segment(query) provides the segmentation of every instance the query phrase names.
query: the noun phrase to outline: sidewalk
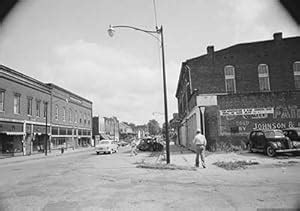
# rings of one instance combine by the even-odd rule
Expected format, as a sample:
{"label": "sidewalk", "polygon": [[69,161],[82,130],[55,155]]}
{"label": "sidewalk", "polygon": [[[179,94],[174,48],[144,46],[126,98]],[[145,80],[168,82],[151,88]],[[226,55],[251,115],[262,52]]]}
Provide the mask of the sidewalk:
{"label": "sidewalk", "polygon": [[85,148],[80,148],[74,149],[74,150],[70,148],[66,150],[67,149],[65,149],[63,154],[62,154],[60,149],[52,150],[46,154],[48,155],[46,157],[45,153],[40,153],[29,155],[21,156],[11,157],[0,159],[0,166],[3,165],[14,163],[18,163],[25,162],[31,160],[37,160],[51,158],[58,156],[63,156],[61,155],[87,151],[93,151],[94,149],[94,147],[83,147]]}

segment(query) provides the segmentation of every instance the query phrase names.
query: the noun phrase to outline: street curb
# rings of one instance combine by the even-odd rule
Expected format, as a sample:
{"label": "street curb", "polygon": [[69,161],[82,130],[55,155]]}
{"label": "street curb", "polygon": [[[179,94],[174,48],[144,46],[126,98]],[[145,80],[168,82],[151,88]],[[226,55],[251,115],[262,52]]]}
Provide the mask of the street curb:
{"label": "street curb", "polygon": [[[52,152],[50,153],[46,156],[42,154],[37,154],[33,155],[23,156],[18,157],[18,160],[13,159],[16,157],[9,158],[5,158],[0,160],[0,166],[8,165],[11,164],[24,163],[28,161],[33,161],[47,159],[58,157],[65,155],[70,155],[82,152],[85,152],[94,151],[94,147],[89,147],[89,148],[77,150],[71,151],[66,151],[63,153],[59,153],[59,151],[57,151],[52,154]],[[22,159],[23,158],[25,159]]]}

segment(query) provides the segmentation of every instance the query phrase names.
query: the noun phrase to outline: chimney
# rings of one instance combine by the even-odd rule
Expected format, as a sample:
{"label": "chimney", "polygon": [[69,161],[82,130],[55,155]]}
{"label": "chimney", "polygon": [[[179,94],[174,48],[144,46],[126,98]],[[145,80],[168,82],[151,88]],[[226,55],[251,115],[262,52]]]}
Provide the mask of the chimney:
{"label": "chimney", "polygon": [[273,34],[273,37],[275,41],[283,40],[282,39],[282,32],[277,32]]}
{"label": "chimney", "polygon": [[208,55],[212,55],[214,52],[214,46],[208,46],[207,49],[207,53]]}

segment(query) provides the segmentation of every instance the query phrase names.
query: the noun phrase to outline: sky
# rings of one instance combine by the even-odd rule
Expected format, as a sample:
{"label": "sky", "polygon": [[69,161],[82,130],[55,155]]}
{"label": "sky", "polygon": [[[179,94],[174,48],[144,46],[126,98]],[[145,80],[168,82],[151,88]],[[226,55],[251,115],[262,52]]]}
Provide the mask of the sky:
{"label": "sky", "polygon": [[[114,37],[109,37],[107,31],[109,25],[126,25],[133,26],[148,30],[154,30],[156,25],[163,25],[164,33],[168,104],[168,118],[172,119],[172,114],[178,111],[175,94],[180,71],[181,63],[191,58],[197,57],[206,53],[206,47],[213,44],[216,51],[238,43],[272,39],[273,33],[282,32],[284,37],[299,36],[300,29],[276,0],[151,0],[23,0],[12,11],[0,27],[0,63],[29,76],[46,83],[54,83],[93,102],[93,115],[109,117],[116,116],[120,121],[131,122],[137,124],[145,124],[151,119],[155,119],[162,124],[164,120],[164,108],[161,59],[161,52],[159,41],[145,33],[127,29],[116,29]],[[154,1],[156,6],[156,19],[154,9]]]}

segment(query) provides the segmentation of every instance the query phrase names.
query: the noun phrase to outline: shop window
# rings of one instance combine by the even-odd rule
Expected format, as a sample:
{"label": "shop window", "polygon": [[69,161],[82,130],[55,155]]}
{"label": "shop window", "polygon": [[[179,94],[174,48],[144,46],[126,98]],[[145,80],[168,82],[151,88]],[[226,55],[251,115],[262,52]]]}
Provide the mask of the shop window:
{"label": "shop window", "polygon": [[268,65],[264,64],[260,64],[258,65],[258,69],[259,85],[260,91],[270,91],[269,74]]}
{"label": "shop window", "polygon": [[40,108],[41,102],[42,101],[38,100],[36,102],[36,116],[39,117],[41,116]]}
{"label": "shop window", "polygon": [[0,89],[0,112],[3,112],[4,110],[4,106],[5,94],[5,90]]}
{"label": "shop window", "polygon": [[226,92],[232,93],[236,93],[236,89],[235,72],[235,68],[233,66],[229,65],[228,65],[224,67],[225,81],[225,86]]}
{"label": "shop window", "polygon": [[14,98],[14,114],[20,114],[20,107],[21,95],[19,93],[15,93]]}
{"label": "shop window", "polygon": [[300,89],[300,61],[296,61],[296,63],[295,61],[293,65],[294,79],[295,87],[296,89]]}

